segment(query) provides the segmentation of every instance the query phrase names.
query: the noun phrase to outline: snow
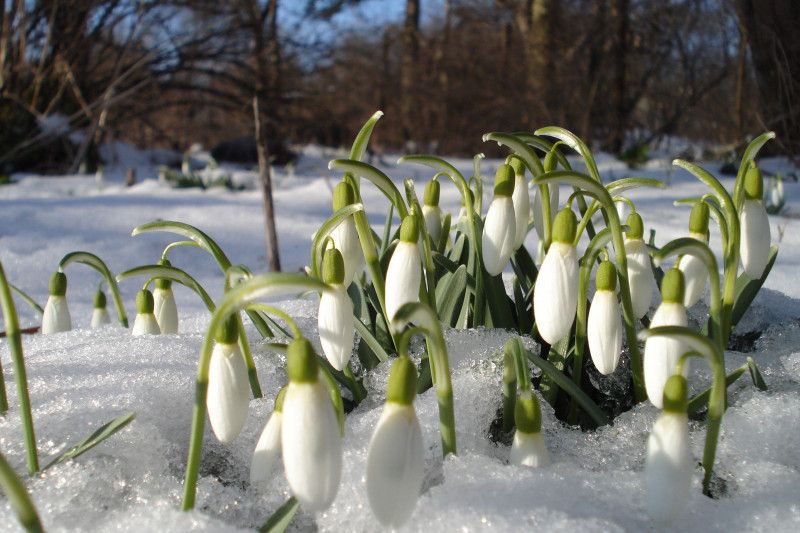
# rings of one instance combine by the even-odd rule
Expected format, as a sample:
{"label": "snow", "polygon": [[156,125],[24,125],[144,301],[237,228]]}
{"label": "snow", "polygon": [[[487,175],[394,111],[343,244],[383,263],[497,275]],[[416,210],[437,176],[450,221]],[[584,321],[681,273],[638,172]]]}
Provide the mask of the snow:
{"label": "snow", "polygon": [[[82,264],[68,266],[68,297],[76,330],[51,336],[27,335],[23,339],[39,448],[43,463],[103,423],[130,410],[138,416],[129,427],[86,454],[26,480],[47,531],[246,531],[259,527],[290,494],[280,467],[266,493],[256,493],[247,480],[251,454],[285,378],[284,357],[268,348],[251,327],[248,331],[265,398],[251,401],[244,431],[230,446],[218,443],[207,427],[195,512],[180,512],[198,353],[209,317],[201,301],[185,288],[174,286],[181,317],[179,335],[134,337],[117,326],[88,331],[92,299],[100,276]],[[507,466],[508,447],[491,442],[488,430],[499,408],[502,358],[497,354],[510,335],[502,330],[446,331],[453,376],[459,455],[442,462],[436,396],[431,390],[416,399],[425,444],[426,480],[407,531],[476,530],[621,531],[653,529],[645,511],[643,468],[647,435],[659,412],[647,403],[617,417],[614,424],[589,433],[561,424],[543,400],[543,428],[554,465],[536,470]],[[82,249],[99,254],[114,272],[158,260],[165,244],[178,239],[164,233],[129,237],[132,227],[160,217],[195,224],[216,239],[234,263],[243,263],[260,272],[266,268],[260,192],[171,188],[157,182],[158,156],[117,145],[118,163],[109,167],[107,187],[98,190],[93,176],[80,175],[51,178],[18,175],[14,185],[0,187],[0,257],[9,279],[44,304],[48,278],[65,252]],[[770,217],[774,242],[784,228],[779,258],[765,287],[737,331],[764,331],[751,353],[727,353],[728,372],[753,356],[770,388],[765,393],[753,388],[746,373],[730,390],[730,408],[725,415],[715,471],[726,482],[726,495],[715,501],[700,495],[701,470],[698,466],[687,511],[669,526],[676,531],[797,531],[800,527],[800,285],[796,283],[800,252],[798,232],[792,230],[800,202],[800,185],[787,181],[785,215]],[[343,154],[318,146],[305,147],[292,172],[276,168],[274,193],[283,270],[294,271],[307,264],[312,233],[330,213],[331,190],[339,176],[327,170],[327,160]],[[292,525],[299,530],[374,531],[381,529],[369,510],[364,482],[367,445],[382,408],[389,364],[382,364],[364,379],[370,396],[347,417],[342,485],[332,508],[316,517],[300,512]],[[668,154],[633,172],[610,156],[598,154],[598,167],[607,180],[629,175],[664,178],[672,187],[662,190],[642,189],[629,193],[660,244],[685,234],[689,209],[672,207],[673,199],[705,193],[703,186],[681,169],[667,173]],[[0,449],[20,474],[26,470],[12,369],[5,342],[0,347],[11,404],[9,414],[0,420]],[[222,276],[211,258],[195,248],[177,248],[170,254],[173,263],[194,275],[216,300],[222,293]],[[316,298],[280,302],[316,345]],[[400,188],[404,177],[414,177],[419,195],[431,174],[425,167],[381,165]],[[365,184],[363,194],[372,224],[382,225],[386,201],[374,187]],[[455,215],[461,203],[454,186],[442,183],[441,207]],[[702,458],[705,425],[691,421],[691,444],[695,459]],[[6,499],[0,497],[0,522],[12,531],[20,530]],[[121,285],[131,320],[135,293],[144,280],[136,279]],[[709,371],[698,363],[690,380],[695,391],[708,385]],[[22,327],[38,325],[38,317],[18,299]],[[136,166],[139,182],[129,189],[121,185],[125,167]],[[793,170],[784,159],[761,161],[769,172]],[[490,177],[501,160],[483,160],[483,174]],[[469,177],[473,161],[456,158],[455,165]],[[525,243],[535,251],[535,231]],[[221,167],[227,171],[245,173],[250,170]],[[720,248],[712,229],[712,248]],[[706,166],[716,173],[718,162]]]}

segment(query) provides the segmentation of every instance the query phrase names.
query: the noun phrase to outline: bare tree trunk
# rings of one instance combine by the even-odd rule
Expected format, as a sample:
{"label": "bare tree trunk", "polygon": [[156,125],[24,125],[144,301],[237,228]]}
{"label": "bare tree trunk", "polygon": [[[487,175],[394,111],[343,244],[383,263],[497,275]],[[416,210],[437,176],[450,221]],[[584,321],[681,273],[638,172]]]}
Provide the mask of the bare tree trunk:
{"label": "bare tree trunk", "polygon": [[747,37],[744,29],[740,27],[740,38],[737,53],[737,64],[736,81],[734,102],[735,110],[735,125],[734,140],[738,142],[744,137],[744,108],[743,104],[744,96],[744,88],[746,73],[746,65]]}
{"label": "bare tree trunk", "polygon": [[614,78],[612,90],[613,125],[609,145],[612,152],[618,154],[622,151],[627,120],[626,95],[625,91],[626,81],[627,42],[629,10],[629,0],[614,0],[611,4],[611,17],[615,26],[614,67]]}
{"label": "bare tree trunk", "polygon": [[541,116],[537,118],[546,122],[551,122],[556,115],[554,108],[556,102],[553,94],[554,90],[551,80],[554,76],[553,47],[553,31],[554,2],[550,0],[525,0],[521,5],[516,17],[517,26],[525,44],[526,77],[525,82],[526,91],[530,98],[530,104],[538,109]]}
{"label": "bare tree trunk", "polygon": [[419,21],[420,17],[419,0],[407,0],[405,19],[403,30],[403,47],[401,67],[401,113],[403,141],[407,142],[412,140],[414,130],[417,125],[415,89],[416,81],[416,71],[419,58]]}
{"label": "bare tree trunk", "polygon": [[451,22],[451,11],[450,0],[444,0],[444,26],[440,43],[437,49],[437,62],[436,66],[439,89],[439,121],[436,136],[440,154],[444,148],[443,143],[446,142],[448,127],[449,107],[449,84],[447,54],[450,46]]}

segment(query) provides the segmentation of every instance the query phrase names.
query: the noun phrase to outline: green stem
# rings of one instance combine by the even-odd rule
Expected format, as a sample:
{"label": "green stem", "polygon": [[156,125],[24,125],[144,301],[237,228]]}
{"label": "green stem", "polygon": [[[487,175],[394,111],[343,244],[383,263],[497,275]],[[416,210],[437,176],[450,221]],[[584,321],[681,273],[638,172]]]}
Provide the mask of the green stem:
{"label": "green stem", "polygon": [[99,272],[105,279],[112,295],[120,324],[126,329],[128,326],[128,320],[121,295],[115,278],[104,262],[97,256],[91,253],[83,251],[77,251],[66,254],[61,260],[59,264],[59,271],[63,271],[69,264],[74,262],[84,264],[93,268]]}
{"label": "green stem", "polygon": [[22,482],[13,470],[1,452],[0,455],[0,486],[6,494],[11,507],[16,514],[21,524],[28,533],[43,533],[44,530],[35,507]]}

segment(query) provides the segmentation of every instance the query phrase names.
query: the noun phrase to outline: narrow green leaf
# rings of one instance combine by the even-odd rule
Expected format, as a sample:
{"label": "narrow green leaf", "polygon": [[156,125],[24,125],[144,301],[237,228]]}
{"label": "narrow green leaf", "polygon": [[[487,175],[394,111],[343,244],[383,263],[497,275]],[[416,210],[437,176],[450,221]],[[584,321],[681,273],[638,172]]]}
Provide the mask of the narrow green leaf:
{"label": "narrow green leaf", "polygon": [[311,248],[311,274],[315,277],[321,277],[320,269],[320,262],[322,258],[324,244],[329,235],[345,220],[356,213],[363,210],[363,204],[358,203],[345,206],[337,211],[323,223],[314,235]]}
{"label": "narrow green leaf", "polygon": [[26,303],[33,309],[41,315],[43,315],[43,308],[31,297],[26,293],[19,288],[9,282],[8,287],[15,293]]}
{"label": "narrow green leaf", "polygon": [[388,247],[390,240],[392,223],[392,219],[394,210],[394,204],[390,203],[385,220],[384,227],[383,236],[380,241],[381,245],[380,250],[380,254],[384,253]]}
{"label": "narrow green leaf", "polygon": [[768,389],[766,382],[765,382],[761,373],[754,361],[752,357],[748,357],[746,363],[751,376],[752,382],[759,390],[764,391]]}
{"label": "narrow green leaf", "polygon": [[409,213],[400,192],[388,176],[380,170],[368,164],[359,161],[343,159],[336,159],[329,162],[328,166],[330,170],[339,170],[343,172],[351,173],[357,176],[362,177],[372,182],[389,200],[397,210],[401,220]]}
{"label": "narrow green leaf", "polygon": [[368,327],[362,322],[360,318],[356,316],[354,320],[355,329],[361,338],[369,347],[378,359],[383,362],[388,361],[389,356],[380,343],[370,331]]}
{"label": "narrow green leaf", "polygon": [[135,416],[134,411],[120,416],[110,421],[99,428],[90,435],[61,454],[48,464],[41,470],[45,470],[67,460],[74,459],[87,452],[124,428],[134,420]]}
{"label": "narrow green leaf", "polygon": [[754,280],[750,279],[744,272],[739,276],[736,282],[734,306],[731,316],[731,323],[734,327],[739,322],[749,308],[761,288],[765,282],[773,266],[778,254],[778,247],[773,245],[770,250],[769,260],[760,279]]}
{"label": "narrow green leaf", "polygon": [[36,509],[22,481],[17,475],[8,463],[4,456],[0,453],[0,486],[8,499],[10,505],[17,517],[21,525],[30,533],[43,533],[44,531]]}
{"label": "narrow green leaf", "polygon": [[280,507],[273,514],[259,529],[259,533],[283,533],[290,524],[299,508],[299,503],[293,495]]}
{"label": "narrow green leaf", "polygon": [[495,276],[491,276],[484,270],[484,276],[486,295],[486,304],[490,312],[493,327],[505,329],[516,329],[516,325],[513,318],[512,307],[513,303],[507,295],[504,283],[502,279],[502,274]]}
{"label": "narrow green leaf", "polygon": [[458,319],[459,304],[463,299],[466,292],[467,277],[466,266],[461,264],[456,270],[447,280],[443,280],[437,288],[436,302],[437,304],[437,313],[441,321],[452,327],[455,326]]}
{"label": "narrow green leaf", "polygon": [[222,249],[212,238],[202,231],[195,227],[185,223],[174,221],[159,220],[143,224],[133,229],[131,235],[136,236],[143,233],[156,232],[166,232],[181,235],[197,243],[199,247],[206,251],[215,259],[224,274],[231,265],[230,261]]}
{"label": "narrow green leaf", "polygon": [[636,188],[643,187],[665,188],[666,184],[659,180],[650,178],[630,177],[614,181],[610,183],[606,186],[610,193],[619,194]]}
{"label": "narrow green leaf", "polygon": [[587,146],[578,136],[566,129],[559,127],[550,126],[538,129],[533,134],[537,136],[544,135],[556,138],[560,140],[565,144],[577,152],[583,158],[588,171],[592,178],[598,182],[602,182],[596,163],[590,151]]}
{"label": "narrow green leaf", "polygon": [[166,279],[176,282],[191,289],[199,296],[210,312],[213,312],[215,308],[214,302],[199,282],[183,270],[173,266],[163,265],[142,265],[128,270],[119,274],[116,279],[121,282],[132,277],[141,276],[145,276],[153,278]]}

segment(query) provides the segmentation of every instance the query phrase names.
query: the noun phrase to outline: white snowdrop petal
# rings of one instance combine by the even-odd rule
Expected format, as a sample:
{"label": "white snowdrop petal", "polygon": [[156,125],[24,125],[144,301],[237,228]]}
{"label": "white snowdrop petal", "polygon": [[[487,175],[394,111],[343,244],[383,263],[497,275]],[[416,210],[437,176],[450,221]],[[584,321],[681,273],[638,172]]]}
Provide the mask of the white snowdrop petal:
{"label": "white snowdrop petal", "polygon": [[251,462],[250,475],[250,484],[259,490],[265,489],[269,482],[276,463],[281,454],[282,412],[277,411],[272,413],[258,441],[253,454]]}
{"label": "white snowdrop petal", "polygon": [[628,274],[631,298],[634,316],[639,319],[646,314],[650,307],[655,286],[655,280],[646,244],[642,239],[626,239],[625,244]]}
{"label": "white snowdrop petal", "polygon": [[234,440],[241,431],[247,418],[249,399],[249,385],[246,365],[237,344],[217,343],[214,347],[210,361],[208,382],[207,401],[207,410],[211,427],[218,440],[223,443],[228,443]]}
{"label": "white snowdrop petal", "polygon": [[681,258],[679,265],[679,269],[683,272],[685,281],[684,304],[687,309],[694,306],[701,298],[705,291],[708,280],[708,270],[702,260],[693,255],[686,255]]}
{"label": "white snowdrop petal", "polygon": [[528,185],[523,175],[515,175],[515,187],[512,195],[512,199],[515,216],[515,234],[513,248],[515,250],[519,248],[524,242],[527,232],[530,216],[531,205]]}
{"label": "white snowdrop petal", "polygon": [[281,436],[282,455],[286,477],[292,492],[304,510],[314,513],[323,511],[331,505],[338,491],[341,474],[342,460],[342,445],[337,418],[326,387],[322,381],[312,383],[289,383],[284,401]]}
{"label": "white snowdrop petal", "polygon": [[485,219],[482,238],[482,254],[485,268],[490,275],[494,276],[501,273],[507,264],[514,249],[514,241],[516,234],[516,225],[513,200],[509,197],[496,197],[491,203]]}
{"label": "white snowdrop petal", "polygon": [[154,313],[137,313],[132,329],[132,335],[143,335],[147,334],[152,335],[159,335],[161,332],[155,317]]}
{"label": "white snowdrop petal", "polygon": [[56,296],[50,295],[45,306],[42,319],[41,333],[48,334],[63,332],[71,330],[71,318],[68,307],[67,301],[65,296]]}
{"label": "white snowdrop petal", "polygon": [[657,523],[666,524],[682,514],[688,500],[692,480],[693,464],[688,435],[688,417],[684,414],[665,412],[657,420],[648,439],[648,446],[645,470],[647,491],[647,506],[649,514]]}
{"label": "white snowdrop petal", "polygon": [[178,315],[176,303],[172,289],[156,288],[153,293],[154,301],[154,314],[162,334],[174,334],[178,333]]}
{"label": "white snowdrop petal", "polygon": [[440,240],[442,232],[442,211],[440,207],[424,205],[422,208],[422,212],[426,227],[427,232],[433,240],[434,242],[438,244]]}
{"label": "white snowdrop petal", "polygon": [[421,278],[421,268],[419,250],[415,243],[400,241],[397,245],[392,255],[386,275],[385,300],[388,315],[390,320],[394,318],[395,313],[405,303],[418,301]]}
{"label": "white snowdrop petal", "polygon": [[412,514],[419,496],[424,476],[424,450],[420,425],[413,407],[390,402],[386,404],[370,442],[367,460],[366,471],[367,494],[371,508],[376,517],[384,526],[398,528],[408,520]]}
{"label": "white snowdrop petal", "polygon": [[364,265],[363,254],[355,224],[355,222],[352,217],[348,217],[333,230],[330,235],[333,240],[335,246],[340,252],[343,258],[345,270],[343,283],[345,287],[349,286],[356,275],[361,272]]}
{"label": "white snowdrop petal", "polygon": [[536,468],[549,466],[550,462],[549,453],[545,444],[543,436],[541,432],[535,433],[528,433],[517,430],[514,435],[514,438],[511,446],[509,460],[512,465],[525,466]]}
{"label": "white snowdrop petal", "polygon": [[[643,366],[646,392],[651,403],[659,409],[663,407],[663,390],[668,378],[675,373],[676,366],[682,354],[687,351],[685,344],[678,340],[661,337],[652,337],[647,339],[645,344]],[[687,326],[687,320],[686,309],[681,303],[663,302],[658,308],[653,316],[651,323],[652,328],[660,326]],[[683,366],[684,377],[688,375],[689,366],[688,361]]]}
{"label": "white snowdrop petal", "polygon": [[740,217],[741,235],[740,253],[743,269],[751,279],[759,279],[763,273],[769,258],[770,242],[771,236],[768,216],[761,201],[748,199],[744,203]]}
{"label": "white snowdrop petal", "polygon": [[552,345],[563,338],[568,334],[575,317],[578,293],[578,261],[575,248],[569,244],[554,242],[550,247],[541,266],[534,289],[534,316],[537,328],[543,339]]}
{"label": "white snowdrop petal", "polygon": [[324,292],[320,298],[318,318],[318,329],[323,353],[334,368],[341,371],[347,364],[352,354],[354,337],[353,304],[344,287],[340,285],[333,290]]}
{"label": "white snowdrop petal", "polygon": [[111,323],[111,320],[108,312],[106,308],[94,308],[92,313],[90,325],[91,329],[96,329]]}
{"label": "white snowdrop petal", "polygon": [[587,324],[587,337],[592,360],[598,371],[604,375],[610,374],[616,369],[619,359],[622,343],[622,323],[619,304],[614,291],[602,290],[596,292],[590,306]]}

